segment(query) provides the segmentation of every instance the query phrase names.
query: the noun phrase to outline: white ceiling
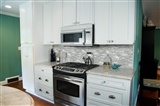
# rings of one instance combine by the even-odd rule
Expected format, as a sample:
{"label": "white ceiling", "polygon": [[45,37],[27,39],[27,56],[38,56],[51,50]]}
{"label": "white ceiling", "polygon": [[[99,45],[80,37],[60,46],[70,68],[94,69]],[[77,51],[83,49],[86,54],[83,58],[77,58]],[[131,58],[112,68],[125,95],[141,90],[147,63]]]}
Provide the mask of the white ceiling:
{"label": "white ceiling", "polygon": [[[0,13],[2,14],[6,14],[7,15],[19,17],[19,5],[27,1],[30,1],[28,0],[0,0]],[[13,7],[11,9],[5,8],[5,5],[10,5]]]}
{"label": "white ceiling", "polygon": [[[30,1],[37,2],[45,2],[54,1],[52,0],[0,0],[0,13],[2,14],[6,14],[7,15],[19,17],[19,5],[26,2]],[[11,9],[5,8],[5,5],[10,5],[13,7]]]}

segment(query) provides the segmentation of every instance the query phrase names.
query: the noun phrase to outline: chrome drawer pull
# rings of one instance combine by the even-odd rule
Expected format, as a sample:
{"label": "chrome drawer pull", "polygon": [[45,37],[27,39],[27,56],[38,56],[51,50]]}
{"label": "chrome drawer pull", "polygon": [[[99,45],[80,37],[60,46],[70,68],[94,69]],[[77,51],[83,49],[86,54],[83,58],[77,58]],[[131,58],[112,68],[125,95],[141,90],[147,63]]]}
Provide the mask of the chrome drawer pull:
{"label": "chrome drawer pull", "polygon": [[40,80],[41,80],[41,77],[37,78]]}
{"label": "chrome drawer pull", "polygon": [[48,79],[45,79],[46,82],[48,82]]}
{"label": "chrome drawer pull", "polygon": [[95,92],[95,95],[102,95],[98,92]]}
{"label": "chrome drawer pull", "polygon": [[45,71],[43,69],[40,71]]}
{"label": "chrome drawer pull", "polygon": [[103,81],[102,84],[105,84],[106,82],[107,81]]}
{"label": "chrome drawer pull", "polygon": [[47,92],[46,90],[46,94],[49,94],[48,90]]}
{"label": "chrome drawer pull", "polygon": [[115,99],[116,97],[113,95],[109,95],[110,100],[111,99]]}
{"label": "chrome drawer pull", "polygon": [[42,91],[42,89],[39,89],[39,91]]}

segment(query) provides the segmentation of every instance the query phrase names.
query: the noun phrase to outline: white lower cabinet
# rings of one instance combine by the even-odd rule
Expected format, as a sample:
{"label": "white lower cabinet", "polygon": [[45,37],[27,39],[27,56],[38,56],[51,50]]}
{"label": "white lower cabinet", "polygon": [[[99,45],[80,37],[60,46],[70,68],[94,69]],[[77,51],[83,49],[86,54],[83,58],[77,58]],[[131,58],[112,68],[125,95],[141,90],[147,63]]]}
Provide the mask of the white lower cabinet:
{"label": "white lower cabinet", "polygon": [[52,67],[46,66],[36,65],[35,68],[35,90],[36,94],[45,98],[49,100],[54,101],[53,94],[53,72]]}
{"label": "white lower cabinet", "polygon": [[[129,106],[130,102],[130,90],[131,80],[127,80],[115,78],[106,77],[93,75],[87,75],[87,106],[103,106]],[[122,84],[123,86],[123,87],[121,86]]]}
{"label": "white lower cabinet", "polygon": [[104,104],[93,100],[87,99],[87,106],[109,106],[111,105]]}

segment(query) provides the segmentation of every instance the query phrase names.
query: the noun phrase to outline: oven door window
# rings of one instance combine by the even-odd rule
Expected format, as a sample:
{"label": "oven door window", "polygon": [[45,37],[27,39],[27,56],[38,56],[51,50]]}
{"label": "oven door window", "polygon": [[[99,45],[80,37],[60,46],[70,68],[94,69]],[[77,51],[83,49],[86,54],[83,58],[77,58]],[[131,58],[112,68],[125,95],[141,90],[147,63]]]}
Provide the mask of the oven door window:
{"label": "oven door window", "polygon": [[69,82],[58,80],[57,81],[57,90],[62,93],[72,96],[77,97],[79,97],[79,86],[75,84]]}
{"label": "oven door window", "polygon": [[67,43],[68,41],[68,43],[71,42],[82,42],[82,32],[78,32],[80,33],[69,33],[63,34],[63,38],[62,41]]}

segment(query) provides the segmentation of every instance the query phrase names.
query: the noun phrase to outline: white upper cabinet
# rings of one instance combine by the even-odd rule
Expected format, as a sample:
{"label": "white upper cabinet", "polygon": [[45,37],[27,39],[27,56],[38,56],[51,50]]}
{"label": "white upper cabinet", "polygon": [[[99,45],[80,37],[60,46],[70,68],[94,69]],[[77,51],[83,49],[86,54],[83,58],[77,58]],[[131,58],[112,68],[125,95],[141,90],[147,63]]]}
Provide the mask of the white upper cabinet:
{"label": "white upper cabinet", "polygon": [[73,25],[76,24],[76,0],[72,0],[68,1],[69,0],[63,0],[63,26]]}
{"label": "white upper cabinet", "polygon": [[32,27],[32,4],[33,3],[30,2],[20,5],[20,29],[21,27],[20,34],[21,35],[20,38],[21,44],[28,44],[33,43]]}
{"label": "white upper cabinet", "polygon": [[133,44],[134,40],[134,33],[135,11],[135,1],[133,0],[128,0],[124,1],[120,0],[120,1],[115,0],[109,1],[111,0],[103,0],[103,2],[100,2],[96,1],[95,4],[95,44]]}
{"label": "white upper cabinet", "polygon": [[95,44],[106,44],[107,39],[110,39],[108,38],[109,32],[109,27],[110,29],[109,24],[110,20],[109,22],[110,16],[109,18],[110,12],[109,14],[110,9],[109,11],[110,2],[100,2],[96,1],[95,4]]}
{"label": "white upper cabinet", "polygon": [[86,0],[88,1],[80,0],[63,0],[63,26],[75,25],[80,24],[93,23],[93,2],[94,4],[93,0]]}
{"label": "white upper cabinet", "polygon": [[77,0],[77,24],[93,23],[94,23],[93,18],[94,17],[93,14],[93,7],[94,3],[93,0],[85,0],[87,1],[81,0]]}
{"label": "white upper cabinet", "polygon": [[62,24],[62,0],[58,0],[54,1],[50,3],[45,3],[44,6],[44,44],[49,44],[53,45],[60,44],[60,36]]}

